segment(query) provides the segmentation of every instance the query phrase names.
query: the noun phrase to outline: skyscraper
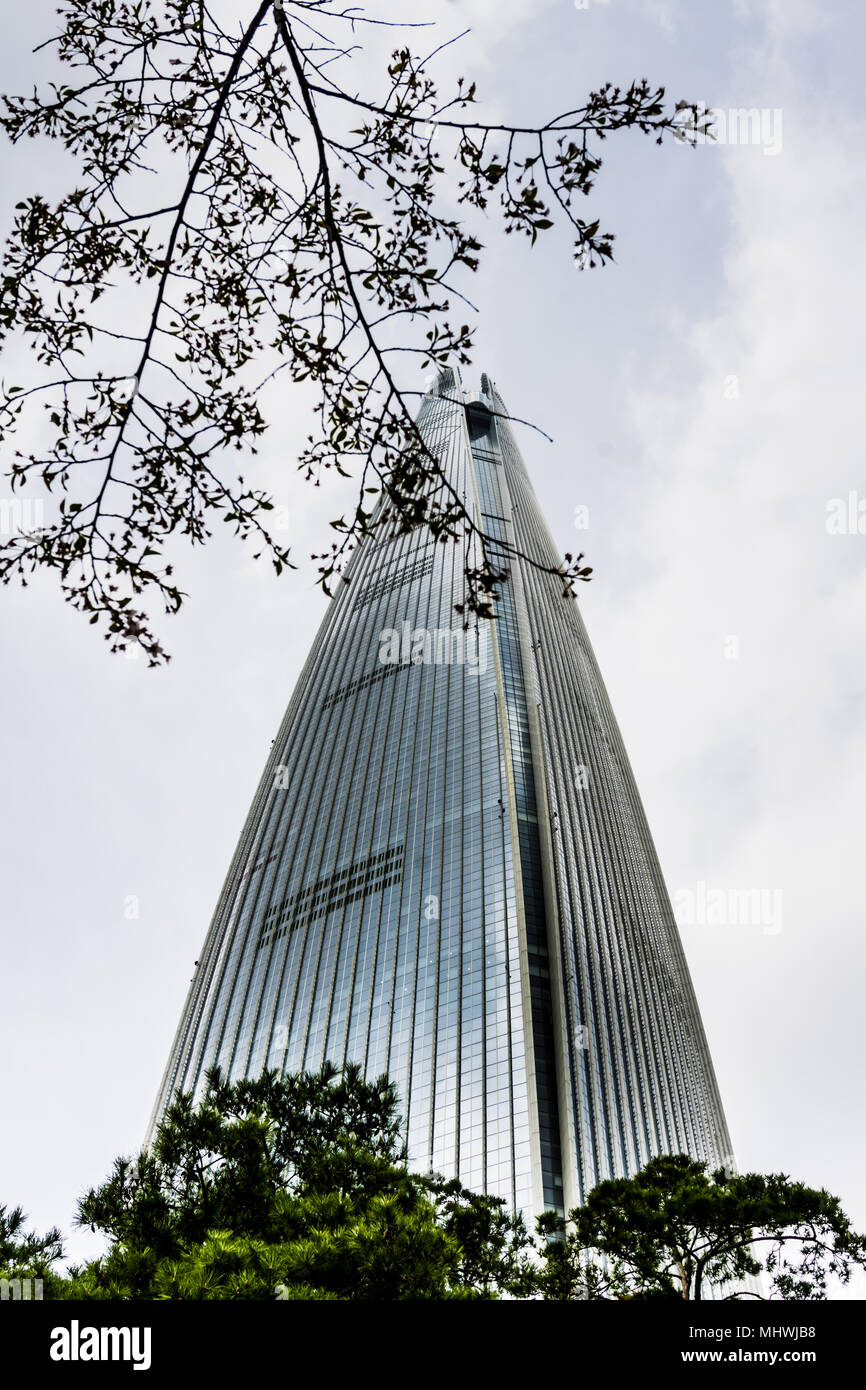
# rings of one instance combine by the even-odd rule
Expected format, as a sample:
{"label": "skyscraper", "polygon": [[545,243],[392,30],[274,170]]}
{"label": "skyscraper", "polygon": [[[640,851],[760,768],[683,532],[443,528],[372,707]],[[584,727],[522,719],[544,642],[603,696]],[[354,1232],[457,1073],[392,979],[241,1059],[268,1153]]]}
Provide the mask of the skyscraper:
{"label": "skyscraper", "polygon": [[412,1166],[458,1176],[469,1187],[498,1194],[529,1215],[548,1207],[570,1209],[603,1177],[632,1173],[654,1154],[681,1151],[720,1165],[732,1150],[690,976],[633,774],[575,601],[564,597],[557,550],[547,530],[498,393],[485,375],[480,393],[467,393],[450,369],[422,401],[419,429],[487,538],[488,558],[511,569],[489,619],[464,628],[453,606],[463,598],[465,547],[381,523],[350,559],[346,584],[332,600],[276,738],[224,885],[191,987],[152,1118],[153,1126],[176,1088],[191,1089],[214,1062],[233,1078],[272,1066],[289,1071],[352,1059],[373,1076],[386,1071],[399,1089]]}

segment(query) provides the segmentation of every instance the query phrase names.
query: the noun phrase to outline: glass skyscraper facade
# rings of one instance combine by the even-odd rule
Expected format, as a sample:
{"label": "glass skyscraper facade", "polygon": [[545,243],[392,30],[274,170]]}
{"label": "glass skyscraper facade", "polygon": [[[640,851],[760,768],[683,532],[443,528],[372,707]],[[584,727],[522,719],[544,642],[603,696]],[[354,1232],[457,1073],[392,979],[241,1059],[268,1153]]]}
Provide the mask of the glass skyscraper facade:
{"label": "glass skyscraper facade", "polygon": [[422,402],[418,426],[485,536],[488,559],[511,570],[495,604],[496,617],[464,628],[453,606],[464,599],[465,545],[437,543],[424,529],[400,534],[386,516],[352,557],[342,589],[331,602],[276,739],[224,885],[188,996],[151,1122],[155,1124],[176,1088],[192,1089],[215,1062],[233,1079],[271,1066],[289,1071],[357,1060],[369,1075],[387,1073],[399,1089],[412,1166],[454,1175],[528,1213],[573,1207],[603,1177],[629,1174],[659,1152],[685,1152],[717,1165],[729,1160],[731,1144],[681,942],[628,759],[579,612],[551,570],[560,563],[514,440],[503,401],[487,376],[472,394],[449,369]]}

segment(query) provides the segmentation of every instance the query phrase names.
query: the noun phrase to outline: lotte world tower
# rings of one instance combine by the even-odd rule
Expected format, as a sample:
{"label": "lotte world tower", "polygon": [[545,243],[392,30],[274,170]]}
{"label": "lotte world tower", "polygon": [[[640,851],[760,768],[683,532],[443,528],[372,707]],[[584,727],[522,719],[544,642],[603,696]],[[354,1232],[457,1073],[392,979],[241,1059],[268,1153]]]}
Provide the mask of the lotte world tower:
{"label": "lotte world tower", "polygon": [[731,1144],[683,948],[631,768],[576,603],[563,597],[562,580],[547,572],[561,564],[513,438],[502,399],[488,377],[470,394],[449,369],[422,402],[418,427],[487,538],[488,559],[511,570],[495,604],[495,617],[465,632],[453,606],[463,600],[465,548],[436,542],[423,528],[402,534],[381,526],[356,551],[318,633],[275,740],[203,946],[151,1121],[151,1131],[176,1089],[193,1089],[214,1063],[233,1079],[272,1067],[291,1071],[356,1060],[371,1077],[387,1073],[399,1091],[411,1165],[459,1177],[466,1186],[502,1196],[527,1215],[575,1206],[604,1177],[629,1174],[659,1153],[684,1152],[717,1166],[730,1160]]}

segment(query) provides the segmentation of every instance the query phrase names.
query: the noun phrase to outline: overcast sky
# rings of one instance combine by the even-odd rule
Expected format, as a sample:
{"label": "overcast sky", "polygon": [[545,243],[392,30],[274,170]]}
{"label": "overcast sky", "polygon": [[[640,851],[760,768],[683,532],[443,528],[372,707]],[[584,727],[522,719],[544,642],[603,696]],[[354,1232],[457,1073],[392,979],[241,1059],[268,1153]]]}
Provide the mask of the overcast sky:
{"label": "overcast sky", "polygon": [[[764,110],[764,143],[660,148],[636,133],[613,140],[590,209],[617,234],[615,266],[578,274],[565,235],[542,239],[534,250],[488,226],[483,270],[466,289],[480,309],[479,349],[465,382],[486,369],[515,414],[539,423],[555,443],[525,429],[519,439],[544,511],[563,550],[583,548],[595,574],[579,599],[633,764],[673,901],[696,906],[681,928],[740,1168],[782,1172],[837,1193],[859,1229],[866,1229],[862,1060],[866,569],[866,534],[827,530],[833,499],[864,501],[864,126],[861,97],[864,15],[856,0],[699,0],[475,0],[412,6],[442,20],[444,38],[471,24],[471,35],[445,57],[443,72],[476,78],[485,116],[539,121],[578,104],[592,87],[642,76],[718,110]],[[336,493],[312,494],[293,466],[308,425],[305,395],[283,388],[260,466],[289,512],[300,569],[277,580],[223,535],[205,554],[176,556],[188,604],[161,632],[174,660],[159,672],[110,652],[47,582],[0,592],[3,645],[3,1037],[0,1202],[23,1205],[37,1225],[71,1227],[76,1198],[140,1143],[192,973],[230,856],[279,721],[325,607],[307,556],[326,536]],[[53,30],[54,4],[5,4],[0,88],[25,91],[46,70],[31,49]],[[1,146],[3,215],[30,191],[60,191],[72,176],[55,151],[29,142],[19,153]],[[773,915],[750,925],[705,920],[700,896],[762,889]],[[69,1244],[78,1256],[101,1247],[81,1232]],[[577,507],[588,508],[589,527],[574,529]]]}

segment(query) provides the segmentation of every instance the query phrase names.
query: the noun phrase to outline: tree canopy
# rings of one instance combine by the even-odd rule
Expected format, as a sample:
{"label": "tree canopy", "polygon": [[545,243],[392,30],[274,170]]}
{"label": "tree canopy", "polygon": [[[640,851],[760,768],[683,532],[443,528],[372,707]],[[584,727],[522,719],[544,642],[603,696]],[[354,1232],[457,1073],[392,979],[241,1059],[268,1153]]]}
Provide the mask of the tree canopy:
{"label": "tree canopy", "polygon": [[43,1235],[24,1229],[27,1218],[21,1206],[10,1209],[0,1204],[0,1278],[7,1281],[42,1280],[44,1293],[47,1288],[49,1297],[56,1296],[63,1285],[62,1277],[57,1274],[56,1265],[63,1257],[63,1242],[60,1230],[54,1227]]}
{"label": "tree canopy", "polygon": [[151,1148],[135,1160],[119,1159],[109,1180],[82,1198],[78,1220],[108,1237],[108,1254],[73,1274],[66,1296],[106,1298],[303,1299],[377,1300],[489,1298],[525,1282],[528,1239],[522,1220],[511,1215],[500,1200],[467,1192],[458,1182],[408,1172],[395,1092],[386,1079],[366,1082],[354,1065],[339,1073],[328,1064],[321,1071],[282,1077],[272,1071],[257,1079],[229,1083],[216,1069],[209,1073],[201,1098],[180,1094],[165,1115]]}
{"label": "tree canopy", "polygon": [[365,1081],[358,1067],[325,1065],[319,1072],[228,1081],[216,1068],[208,1073],[199,1097],[182,1092],[168,1109],[149,1148],[134,1159],[118,1158],[108,1179],[81,1198],[77,1222],[105,1235],[106,1254],[62,1275],[55,1268],[63,1253],[60,1232],[26,1233],[21,1209],[0,1208],[0,1278],[42,1277],[45,1298],[118,1300],[409,1300],[531,1298],[554,1301],[734,1298],[825,1299],[834,1279],[845,1285],[855,1270],[866,1268],[866,1238],[854,1231],[837,1198],[779,1174],[735,1174],[680,1155],[656,1157],[632,1177],[602,1181],[566,1219],[549,1212],[539,1218],[534,1240],[502,1199],[468,1191],[457,1181],[409,1170],[396,1092],[386,1078]]}
{"label": "tree canopy", "polygon": [[[315,484],[331,469],[355,479],[349,510],[332,522],[338,536],[315,558],[328,593],[357,541],[383,520],[405,531],[427,525],[437,539],[465,546],[466,615],[492,616],[492,599],[508,570],[487,560],[484,534],[414,422],[419,370],[470,360],[474,334],[466,277],[480,265],[479,214],[534,242],[557,221],[569,227],[579,268],[599,266],[612,258],[613,234],[578,213],[602,166],[602,142],[624,129],[693,143],[710,118],[641,78],[625,88],[604,84],[574,107],[529,127],[481,121],[475,82],[462,79],[442,93],[431,75],[443,42],[425,56],[414,48],[424,24],[385,25],[402,31],[378,81],[358,66],[362,38],[382,33],[384,22],[333,0],[262,0],[226,8],[200,0],[63,0],[58,37],[45,42],[69,76],[29,95],[3,97],[0,124],[14,143],[39,136],[60,143],[75,169],[68,192],[54,203],[38,192],[17,204],[0,287],[0,336],[24,347],[30,375],[0,391],[0,438],[22,440],[9,465],[12,488],[50,508],[45,525],[20,530],[0,545],[0,579],[26,582],[34,570],[54,573],[67,600],[102,628],[114,651],[137,643],[155,665],[167,658],[151,608],[176,612],[184,599],[165,548],[175,536],[203,545],[220,518],[271,560],[277,573],[296,562],[270,521],[274,501],[255,480],[254,454],[268,423],[268,385],[281,375],[312,388],[316,423],[297,464]],[[582,556],[566,555],[557,569],[566,595],[591,573]],[[232,451],[243,453],[243,473],[233,473]]]}
{"label": "tree canopy", "polygon": [[708,1173],[708,1165],[681,1154],[654,1158],[633,1177],[603,1181],[588,1194],[585,1204],[571,1212],[566,1222],[548,1214],[540,1220],[543,1231],[560,1238],[549,1243],[541,1283],[544,1297],[556,1299],[589,1298],[761,1298],[754,1276],[763,1276],[770,1298],[806,1300],[825,1299],[831,1277],[846,1285],[855,1269],[866,1268],[866,1238],[855,1233],[837,1198],[779,1174],[736,1174],[724,1168]]}

